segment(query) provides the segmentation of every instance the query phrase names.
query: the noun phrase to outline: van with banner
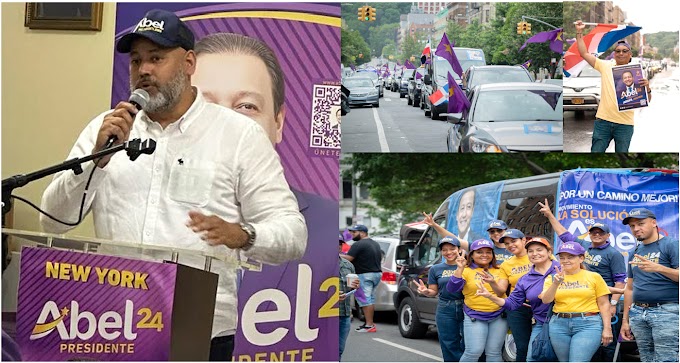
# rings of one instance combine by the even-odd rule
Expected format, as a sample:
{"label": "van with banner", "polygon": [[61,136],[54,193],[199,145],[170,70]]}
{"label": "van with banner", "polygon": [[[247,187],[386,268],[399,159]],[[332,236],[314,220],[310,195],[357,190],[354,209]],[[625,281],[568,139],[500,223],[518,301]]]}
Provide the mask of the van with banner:
{"label": "van with banner", "polygon": [[[678,172],[674,170],[628,169],[578,169],[554,173],[488,183],[469,187],[455,192],[445,199],[433,215],[434,221],[453,233],[471,242],[480,238],[489,239],[486,229],[489,220],[502,219],[509,227],[518,229],[528,236],[545,236],[553,245],[555,251],[561,242],[554,232],[547,218],[542,215],[538,203],[547,200],[556,217],[565,228],[574,235],[589,240],[587,227],[598,222],[608,224],[611,230],[610,243],[628,259],[628,253],[636,247],[636,240],[627,227],[621,223],[630,209],[638,207],[648,208],[656,214],[661,234],[678,237]],[[405,249],[397,251],[397,261],[404,267],[398,279],[398,292],[393,296],[398,315],[398,325],[401,335],[408,338],[422,338],[430,325],[434,325],[438,298],[418,294],[414,279],[426,279],[431,266],[441,261],[442,257],[438,249],[438,243],[441,237],[434,228],[428,227],[411,253]],[[463,198],[474,198],[471,219],[458,214],[458,206]],[[515,353],[514,340],[509,332],[502,355],[506,361],[514,361]],[[622,346],[622,355],[630,350]]]}

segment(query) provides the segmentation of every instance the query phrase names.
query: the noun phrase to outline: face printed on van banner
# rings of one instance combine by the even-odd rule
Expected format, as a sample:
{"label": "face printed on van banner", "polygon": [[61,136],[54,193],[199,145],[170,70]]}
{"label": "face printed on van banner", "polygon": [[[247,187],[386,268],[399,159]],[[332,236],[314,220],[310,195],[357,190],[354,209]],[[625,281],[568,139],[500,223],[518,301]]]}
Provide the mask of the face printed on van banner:
{"label": "face printed on van banner", "polygon": [[678,177],[670,175],[655,175],[645,174],[644,176],[628,171],[617,172],[592,169],[582,169],[575,171],[564,171],[560,177],[560,185],[557,218],[573,235],[590,241],[589,227],[596,223],[602,223],[610,227],[609,243],[623,253],[635,249],[637,242],[628,225],[622,225],[622,220],[628,216],[628,212],[635,208],[647,208],[655,213],[661,235],[678,236],[678,212],[679,199]]}
{"label": "face printed on van banner", "polygon": [[488,239],[486,230],[490,221],[497,219],[496,215],[499,207],[501,193],[505,182],[501,181],[468,188],[455,192],[450,197],[446,229],[463,239],[472,242],[478,239]]}

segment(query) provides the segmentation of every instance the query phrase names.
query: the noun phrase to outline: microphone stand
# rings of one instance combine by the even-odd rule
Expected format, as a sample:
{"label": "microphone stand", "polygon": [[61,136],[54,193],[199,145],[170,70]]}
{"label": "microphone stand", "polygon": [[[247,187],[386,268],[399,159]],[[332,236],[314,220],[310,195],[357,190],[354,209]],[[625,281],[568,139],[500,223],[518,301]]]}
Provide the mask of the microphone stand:
{"label": "microphone stand", "polygon": [[155,151],[156,143],[153,139],[148,139],[144,141],[138,138],[115,146],[107,148],[87,156],[80,158],[74,158],[59,164],[27,174],[20,174],[2,180],[2,214],[3,218],[11,209],[11,194],[14,189],[25,185],[32,181],[54,174],[58,172],[71,169],[77,176],[83,172],[81,164],[111,154],[124,150],[126,150],[127,154],[131,161],[135,160],[142,154],[151,154]]}

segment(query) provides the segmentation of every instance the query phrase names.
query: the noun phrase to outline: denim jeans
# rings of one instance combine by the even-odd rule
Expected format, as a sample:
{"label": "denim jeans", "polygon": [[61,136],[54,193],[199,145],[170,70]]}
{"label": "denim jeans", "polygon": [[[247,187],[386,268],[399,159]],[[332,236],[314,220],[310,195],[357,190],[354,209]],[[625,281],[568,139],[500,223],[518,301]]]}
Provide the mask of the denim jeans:
{"label": "denim jeans", "polygon": [[623,303],[617,304],[617,318],[612,317],[612,321],[616,324],[612,324],[613,342],[606,346],[600,346],[596,352],[590,362],[612,362],[614,358],[614,354],[616,350],[617,342],[620,332],[622,322],[619,318],[620,312],[622,308]]}
{"label": "denim jeans", "polygon": [[507,321],[515,342],[517,355],[515,360],[518,362],[522,362],[526,361],[530,337],[532,330],[532,311],[530,307],[522,306],[515,310],[507,312]]}
{"label": "denim jeans", "polygon": [[604,153],[613,138],[615,144],[615,153],[628,152],[629,147],[634,130],[634,126],[615,123],[597,118],[594,120],[594,126],[592,138],[591,152]]}
{"label": "denim jeans", "polygon": [[549,332],[550,340],[556,355],[560,362],[589,362],[600,345],[603,328],[602,319],[600,315],[586,316],[587,317],[560,318],[555,315],[553,315],[550,321]]}
{"label": "denim jeans", "polygon": [[[538,321],[537,320],[532,329],[529,341],[528,349],[527,354],[527,362],[533,362],[535,361],[532,356],[532,349],[533,343],[536,337],[538,336],[542,329],[543,325],[543,323],[542,323]],[[515,361],[519,362],[519,359]]]}
{"label": "denim jeans", "polygon": [[442,356],[445,362],[458,362],[463,354],[465,347],[463,340],[463,321],[464,317],[462,300],[443,300],[439,299],[438,305],[435,318],[437,326],[439,342],[442,350]]}
{"label": "denim jeans", "polygon": [[375,304],[375,290],[380,282],[381,281],[382,273],[380,272],[367,272],[369,273],[358,274],[360,282],[360,287],[363,291],[366,298],[366,303],[363,303],[357,300],[356,299],[357,304],[361,307]]}
{"label": "denim jeans", "polygon": [[344,350],[345,344],[350,330],[351,322],[351,316],[340,316],[339,319],[339,361],[341,360],[342,354]]}
{"label": "denim jeans", "polygon": [[486,356],[486,362],[502,362],[502,350],[507,331],[507,320],[499,316],[495,319],[488,321],[484,321],[477,319],[473,320],[465,314],[464,321],[465,350],[460,362],[477,362],[483,351]]}
{"label": "denim jeans", "polygon": [[639,350],[641,362],[651,362],[678,361],[678,328],[679,316],[678,303],[668,303],[657,307],[653,307],[645,308],[634,305],[630,308],[629,315],[629,324]]}

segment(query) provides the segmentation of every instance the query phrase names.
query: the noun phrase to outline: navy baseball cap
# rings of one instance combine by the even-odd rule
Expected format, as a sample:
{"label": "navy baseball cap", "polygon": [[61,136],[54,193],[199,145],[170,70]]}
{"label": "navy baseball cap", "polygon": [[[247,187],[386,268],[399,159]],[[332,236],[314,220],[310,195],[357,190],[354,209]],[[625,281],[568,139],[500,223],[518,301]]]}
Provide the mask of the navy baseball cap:
{"label": "navy baseball cap", "polygon": [[525,237],[525,236],[520,230],[516,229],[507,229],[501,237],[499,241],[503,241],[503,239],[507,237],[515,239],[520,239]]}
{"label": "navy baseball cap", "polygon": [[474,251],[478,250],[482,248],[489,248],[493,249],[493,247],[492,243],[487,240],[483,239],[478,239],[480,240],[475,240],[470,246],[470,251]]}
{"label": "navy baseball cap", "polygon": [[460,242],[456,237],[450,236],[445,237],[441,238],[438,244],[439,249],[441,249],[442,245],[446,243],[450,244],[454,246],[460,247]]}
{"label": "navy baseball cap", "polygon": [[508,228],[505,222],[501,220],[493,220],[488,224],[487,231],[491,229],[501,229],[505,230]]}
{"label": "navy baseball cap", "polygon": [[368,228],[364,225],[358,224],[348,228],[349,231],[361,231],[367,233],[368,233]]}
{"label": "navy baseball cap", "polygon": [[598,222],[589,227],[589,231],[595,228],[601,229],[603,231],[607,234],[610,233],[610,229],[608,226],[608,225],[601,223]]}
{"label": "navy baseball cap", "polygon": [[141,36],[157,44],[167,48],[180,47],[186,50],[194,50],[194,34],[185,23],[181,21],[175,13],[169,11],[158,9],[154,9],[147,12],[131,32],[121,37],[116,46],[116,50],[121,53],[129,53],[134,39]]}
{"label": "navy baseball cap", "polygon": [[579,243],[573,242],[566,242],[559,246],[557,253],[567,253],[573,255],[580,255],[585,254],[585,250]]}
{"label": "navy baseball cap", "polygon": [[643,208],[634,208],[628,213],[628,217],[624,218],[622,223],[625,225],[629,225],[629,220],[633,218],[638,219],[652,218],[656,219],[655,215],[651,210]]}

